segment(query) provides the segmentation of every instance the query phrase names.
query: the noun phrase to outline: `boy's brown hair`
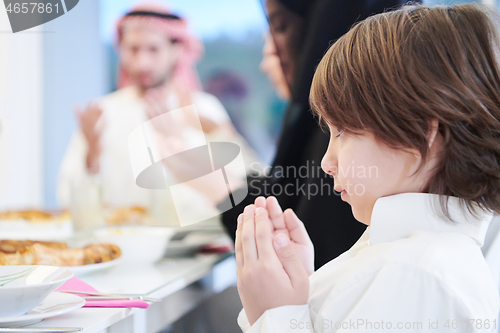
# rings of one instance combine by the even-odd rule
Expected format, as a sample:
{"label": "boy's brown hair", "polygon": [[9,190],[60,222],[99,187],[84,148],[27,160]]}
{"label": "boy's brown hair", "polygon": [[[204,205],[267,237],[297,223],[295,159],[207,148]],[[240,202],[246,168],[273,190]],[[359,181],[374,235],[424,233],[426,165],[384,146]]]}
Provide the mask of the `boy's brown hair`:
{"label": "boy's brown hair", "polygon": [[[340,130],[351,131],[368,130],[384,143],[394,148],[411,148],[420,151],[424,163],[428,154],[427,136],[431,118],[440,121],[438,130],[443,138],[443,147],[438,166],[423,192],[459,197],[472,212],[476,202],[482,208],[500,213],[500,76],[498,58],[499,45],[496,27],[498,20],[495,13],[487,8],[476,4],[428,7],[422,5],[406,6],[399,10],[373,16],[359,23],[330,47],[317,68],[312,84],[310,99],[312,108],[322,120]],[[442,204],[445,214],[449,216],[446,201],[443,196]]]}

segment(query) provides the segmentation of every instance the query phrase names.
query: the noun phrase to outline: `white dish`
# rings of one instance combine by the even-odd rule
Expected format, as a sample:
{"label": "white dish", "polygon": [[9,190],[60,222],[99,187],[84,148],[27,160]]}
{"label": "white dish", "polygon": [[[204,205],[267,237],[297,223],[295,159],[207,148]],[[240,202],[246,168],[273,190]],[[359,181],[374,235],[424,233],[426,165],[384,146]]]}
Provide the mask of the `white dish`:
{"label": "white dish", "polygon": [[119,246],[122,252],[122,258],[124,262],[138,264],[152,264],[161,259],[164,255],[170,240],[175,233],[174,229],[167,227],[130,226],[129,226],[119,226],[95,230],[94,235],[101,243],[110,243]]}
{"label": "white dish", "polygon": [[70,294],[55,292],[53,292],[36,307],[27,313],[21,316],[13,317],[0,318],[0,327],[4,328],[7,327],[20,327],[33,324],[42,321],[43,319],[63,314],[85,306],[85,300],[78,296]]}
{"label": "white dish", "polygon": [[64,267],[72,271],[75,275],[79,277],[93,272],[102,270],[107,269],[113,267],[117,265],[121,262],[121,257],[110,261],[94,264],[83,265],[79,266],[68,266]]}
{"label": "white dish", "polygon": [[29,266],[22,265],[18,266],[0,266],[0,318],[21,316],[34,308],[52,292],[74,276],[73,272],[65,268],[49,266],[37,265]]}

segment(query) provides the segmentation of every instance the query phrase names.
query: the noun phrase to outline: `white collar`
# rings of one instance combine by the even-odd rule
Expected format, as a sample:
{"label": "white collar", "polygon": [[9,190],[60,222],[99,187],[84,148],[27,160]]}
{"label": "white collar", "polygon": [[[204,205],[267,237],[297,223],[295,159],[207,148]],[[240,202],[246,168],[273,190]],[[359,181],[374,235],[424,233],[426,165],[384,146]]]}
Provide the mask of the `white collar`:
{"label": "white collar", "polygon": [[493,215],[492,213],[479,210],[476,218],[465,208],[461,207],[459,198],[455,197],[448,197],[448,206],[453,222],[437,214],[440,212],[439,195],[422,193],[404,193],[385,197],[379,198],[374,205],[369,228],[369,244],[373,245],[386,242],[390,242],[407,237],[410,233],[417,230],[460,233],[470,237],[480,246],[483,245],[485,234]]}

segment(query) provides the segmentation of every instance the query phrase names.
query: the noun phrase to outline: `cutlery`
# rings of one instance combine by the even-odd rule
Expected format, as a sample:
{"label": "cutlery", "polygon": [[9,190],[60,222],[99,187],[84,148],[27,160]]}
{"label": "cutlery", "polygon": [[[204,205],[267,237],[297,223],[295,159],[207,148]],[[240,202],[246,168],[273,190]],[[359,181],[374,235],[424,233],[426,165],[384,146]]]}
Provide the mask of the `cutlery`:
{"label": "cutlery", "polygon": [[144,300],[142,296],[79,296],[87,300]]}
{"label": "cutlery", "polygon": [[[162,302],[162,300],[143,296],[137,296],[122,294],[114,294],[98,293],[81,291],[69,290],[59,290],[59,292],[84,295],[89,295],[89,297],[84,297],[82,298],[89,299],[138,299],[153,303],[156,302]],[[103,298],[98,298],[101,297]]]}
{"label": "cutlery", "polygon": [[79,328],[77,327],[73,328],[65,327],[57,327],[45,328],[27,327],[23,327],[21,328],[0,328],[0,332],[7,333],[37,333],[50,332],[54,333],[79,332],[83,330],[83,328]]}

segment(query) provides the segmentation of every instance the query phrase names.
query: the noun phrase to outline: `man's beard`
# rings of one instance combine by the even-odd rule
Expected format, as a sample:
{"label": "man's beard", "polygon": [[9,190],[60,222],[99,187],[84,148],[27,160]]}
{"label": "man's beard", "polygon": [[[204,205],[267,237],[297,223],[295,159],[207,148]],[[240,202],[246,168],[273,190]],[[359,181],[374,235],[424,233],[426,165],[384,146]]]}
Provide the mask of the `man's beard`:
{"label": "man's beard", "polygon": [[139,81],[141,80],[136,80],[137,84],[137,85],[142,91],[146,91],[151,89],[155,89],[163,86],[167,84],[170,80],[172,76],[173,69],[174,68],[170,69],[151,84],[146,85],[142,85]]}

